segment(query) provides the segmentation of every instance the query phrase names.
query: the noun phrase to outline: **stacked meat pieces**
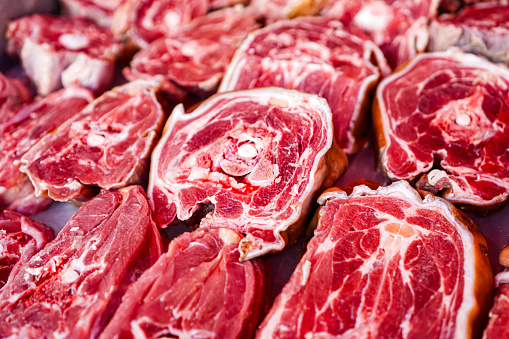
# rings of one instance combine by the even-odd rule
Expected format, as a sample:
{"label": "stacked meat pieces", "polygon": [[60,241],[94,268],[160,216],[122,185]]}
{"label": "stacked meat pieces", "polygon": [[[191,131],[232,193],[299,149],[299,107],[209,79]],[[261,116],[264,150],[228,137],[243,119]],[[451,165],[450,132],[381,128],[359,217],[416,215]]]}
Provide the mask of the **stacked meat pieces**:
{"label": "stacked meat pieces", "polygon": [[[461,209],[484,214],[503,208],[509,196],[509,70],[502,63],[507,63],[509,8],[505,3],[476,4],[448,1],[366,0],[250,0],[60,0],[59,7],[50,1],[27,7],[6,24],[5,64],[0,75],[0,338],[362,338],[377,337],[498,338],[509,332],[508,272],[500,272],[494,280],[488,245],[483,233]],[[70,203],[78,205],[72,218],[58,222],[51,212]],[[360,160],[367,155],[379,170],[364,178]],[[357,181],[345,187],[340,179],[346,171],[347,176],[381,181]],[[507,248],[500,255],[500,264],[509,267]],[[367,143],[372,131],[375,142]]]}

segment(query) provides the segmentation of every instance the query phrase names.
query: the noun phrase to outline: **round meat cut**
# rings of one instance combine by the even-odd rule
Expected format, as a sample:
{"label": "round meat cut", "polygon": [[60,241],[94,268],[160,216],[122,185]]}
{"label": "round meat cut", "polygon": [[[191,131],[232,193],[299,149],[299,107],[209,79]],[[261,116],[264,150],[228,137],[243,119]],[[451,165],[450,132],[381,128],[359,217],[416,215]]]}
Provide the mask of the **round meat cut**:
{"label": "round meat cut", "polygon": [[322,18],[299,18],[293,20],[281,21],[251,33],[238,50],[227,71],[219,90],[223,92],[230,90],[269,86],[277,86],[319,95],[327,100],[332,112],[336,143],[347,153],[353,153],[361,149],[365,141],[370,102],[370,95],[381,74],[372,60],[380,60],[379,64],[385,65],[385,60],[380,50],[371,42],[345,32],[340,22]]}
{"label": "round meat cut", "polygon": [[13,211],[5,210],[0,213],[0,290],[7,282],[11,273],[13,277],[21,265],[27,262],[50,241],[54,239],[54,234],[53,230],[45,225]]}
{"label": "round meat cut", "polygon": [[330,110],[325,101],[317,96],[279,88],[263,88],[222,94],[214,96],[200,105],[193,113],[185,114],[181,104],[176,107],[165,128],[165,133],[153,153],[148,193],[153,209],[156,223],[163,227],[175,219],[183,221],[207,214],[201,221],[201,226],[224,227],[236,230],[247,235],[239,242],[241,259],[249,259],[273,251],[280,251],[288,244],[292,244],[300,234],[308,210],[322,187],[330,187],[345,170],[347,161],[344,153],[333,144]]}
{"label": "round meat cut", "polygon": [[88,104],[95,99],[89,90],[79,87],[69,87],[53,93],[31,104],[26,105],[7,121],[0,125],[1,136],[0,141],[0,208],[15,210],[26,215],[38,213],[46,208],[52,200],[47,198],[36,197],[32,184],[26,175],[20,171],[21,157],[34,145],[40,140],[83,109]]}
{"label": "round meat cut", "polygon": [[481,333],[491,302],[493,279],[486,242],[480,231],[468,217],[448,202],[429,193],[423,198],[403,180],[390,186],[372,190],[365,186],[356,186],[350,196],[338,189],[325,192],[319,199],[318,223],[314,235],[290,280],[277,298],[257,333],[258,338],[475,338]]}
{"label": "round meat cut", "polygon": [[190,338],[251,338],[261,316],[268,285],[263,263],[259,259],[239,262],[238,245],[242,236],[232,230],[223,228],[215,229],[200,228],[190,233],[185,233],[172,241],[167,252],[128,289],[116,313],[100,337],[104,339],[119,338],[156,338],[167,337]]}
{"label": "round meat cut", "polygon": [[84,17],[103,27],[110,27],[112,23],[113,17],[116,9],[126,2],[128,0],[59,0],[63,8],[63,12],[67,15]]}
{"label": "round meat cut", "polygon": [[144,270],[151,266],[164,251],[159,232],[151,217],[151,212],[142,188],[138,186],[132,186],[118,191],[106,192],[84,204],[67,223],[57,237],[28,261],[22,264],[0,292],[0,338],[97,338],[100,333],[117,308],[128,285],[136,280]]}
{"label": "round meat cut", "polygon": [[428,49],[431,51],[442,51],[452,46],[456,46],[466,52],[482,55],[490,59],[495,62],[501,62],[509,64],[509,6],[495,3],[484,3],[465,8],[455,15],[445,14],[433,20],[430,26],[430,43]]}
{"label": "round meat cut", "polygon": [[412,181],[422,177],[416,186],[440,194],[452,202],[482,210],[501,204],[507,200],[509,189],[509,81],[509,70],[469,54],[447,52],[418,55],[408,66],[382,81],[377,90],[374,117],[379,149],[380,166],[391,180],[405,179]]}
{"label": "round meat cut", "polygon": [[131,69],[125,69],[126,77],[131,80],[140,79],[156,79],[163,82],[162,89],[168,98],[176,102],[181,102],[186,91],[198,96],[209,96],[214,93],[237,48],[251,30],[259,27],[256,16],[241,6],[237,6],[209,13],[192,21],[183,27],[171,37],[163,37],[151,43],[148,47],[136,54],[131,63]]}
{"label": "round meat cut", "polygon": [[38,196],[48,196],[57,201],[85,200],[94,194],[94,188],[116,188],[146,181],[150,154],[164,123],[166,115],[156,96],[159,85],[153,82],[139,80],[116,88],[104,94],[68,120],[53,133],[43,138],[22,157],[20,170],[28,175],[34,186]]}
{"label": "round meat cut", "polygon": [[19,56],[24,70],[36,87],[39,94],[44,96],[62,87],[77,85],[85,87],[97,93],[101,93],[109,87],[113,75],[115,59],[121,50],[121,45],[115,41],[112,34],[108,29],[99,27],[92,23],[80,17],[61,17],[37,14],[9,22],[7,33],[8,42],[7,51],[11,56]]}

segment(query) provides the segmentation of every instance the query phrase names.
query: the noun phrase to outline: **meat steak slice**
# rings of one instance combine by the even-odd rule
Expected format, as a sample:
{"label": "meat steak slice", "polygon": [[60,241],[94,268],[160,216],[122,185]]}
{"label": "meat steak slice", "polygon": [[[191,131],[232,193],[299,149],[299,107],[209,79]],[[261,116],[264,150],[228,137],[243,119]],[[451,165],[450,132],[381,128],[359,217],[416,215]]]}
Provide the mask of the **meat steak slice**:
{"label": "meat steak slice", "polygon": [[111,27],[114,14],[117,8],[122,6],[127,0],[60,0],[63,12],[69,16],[78,16],[86,18],[96,23],[97,25],[105,27]]}
{"label": "meat steak slice", "polygon": [[446,201],[429,194],[422,198],[406,182],[402,181],[373,191],[366,186],[357,186],[349,196],[340,190],[325,192],[319,199],[318,223],[314,235],[290,280],[277,298],[257,333],[258,338],[432,338],[474,338],[480,335],[491,301],[493,282],[486,241],[479,230],[467,216]]}
{"label": "meat steak slice", "polygon": [[448,14],[442,15],[431,22],[430,29],[430,43],[428,49],[431,51],[443,51],[452,46],[458,47],[464,51],[484,56],[495,62],[501,62],[509,64],[509,6],[496,3],[484,3],[464,8],[456,15]]}
{"label": "meat steak slice", "polygon": [[59,126],[82,110],[89,103],[94,100],[93,94],[87,89],[73,86],[53,93],[33,103],[26,105],[21,109],[8,121],[0,125],[1,136],[0,141],[0,208],[7,208],[28,215],[37,213],[43,210],[53,201],[47,198],[36,197],[33,186],[26,174],[20,172],[21,158],[33,146],[46,135],[52,132]]}
{"label": "meat steak slice", "polygon": [[27,262],[50,241],[54,239],[55,235],[53,230],[42,223],[33,220],[13,211],[5,210],[0,213],[0,291],[9,279],[11,272],[13,272],[12,276],[15,276],[20,266]]}
{"label": "meat steak slice", "polygon": [[140,80],[117,87],[98,98],[62,125],[53,133],[44,137],[22,157],[20,170],[28,175],[34,186],[38,196],[48,196],[57,201],[85,200],[91,196],[98,187],[110,189],[140,183],[146,183],[150,154],[157,141],[166,117],[166,113],[157,98],[158,84]]}
{"label": "meat steak slice", "polygon": [[327,1],[325,0],[313,0],[309,1],[305,0],[250,0],[250,7],[256,12],[261,15],[270,23],[283,19],[292,19],[299,16],[312,16],[317,14],[324,8]]}
{"label": "meat steak slice", "polygon": [[382,81],[377,90],[374,114],[374,124],[378,140],[380,167],[391,180],[403,179],[414,181],[422,177],[416,186],[440,194],[452,202],[482,210],[495,207],[505,202],[509,193],[509,174],[506,169],[509,164],[509,80],[509,70],[470,54],[447,52],[421,54],[403,69]]}
{"label": "meat steak slice", "polygon": [[6,284],[0,294],[0,337],[45,338],[96,338],[100,333],[117,308],[128,285],[137,280],[141,273],[155,262],[164,251],[159,232],[151,217],[151,212],[142,188],[138,186],[132,186],[118,191],[105,192],[84,204],[67,223],[57,237],[42,250],[21,266],[14,276]]}
{"label": "meat steak slice", "polygon": [[177,106],[167,123],[164,134],[153,153],[148,194],[154,213],[155,222],[162,228],[176,219],[182,221],[198,218],[206,214],[200,226],[224,227],[233,229],[247,235],[239,244],[241,259],[249,259],[274,251],[281,251],[287,244],[291,245],[300,234],[306,215],[320,190],[331,186],[345,170],[347,161],[344,154],[333,142],[330,110],[325,100],[317,96],[279,88],[263,88],[219,94],[210,98],[189,114],[184,113],[182,105]]}
{"label": "meat steak slice", "polygon": [[168,98],[175,102],[182,102],[188,92],[199,97],[207,97],[214,93],[228,66],[235,51],[251,30],[259,27],[256,16],[241,6],[215,11],[193,20],[169,37],[160,38],[138,53],[131,62],[131,69],[126,69],[124,73],[129,80],[144,79],[157,79],[163,83],[162,88]]}
{"label": "meat steak slice", "polygon": [[251,338],[262,314],[266,292],[268,286],[263,262],[258,259],[239,262],[238,245],[242,236],[232,230],[223,228],[215,229],[200,228],[190,233],[184,233],[170,243],[169,250],[128,289],[115,315],[99,338],[155,338],[168,337],[191,338]]}
{"label": "meat steak slice", "polygon": [[44,96],[62,87],[77,85],[85,87],[97,93],[101,93],[109,87],[114,71],[115,58],[121,51],[121,45],[114,39],[112,34],[108,29],[100,27],[80,17],[61,17],[35,14],[36,15],[21,18],[9,23],[7,33],[8,42],[7,49],[8,53],[13,56],[19,56],[24,70],[36,87],[39,94]]}
{"label": "meat steak slice", "polygon": [[7,77],[4,74],[0,73],[0,131],[4,129],[3,125],[11,119],[21,107],[22,105],[31,101],[33,95],[30,91],[20,80]]}
{"label": "meat steak slice", "polygon": [[361,150],[366,139],[367,125],[371,105],[370,98],[381,74],[373,60],[379,60],[379,64],[385,65],[385,69],[389,69],[380,50],[371,42],[345,32],[341,23],[324,18],[299,18],[293,20],[281,21],[251,33],[238,50],[227,71],[219,90],[221,92],[240,89],[269,86],[282,87],[319,95],[327,100],[332,112],[336,143],[348,154]]}

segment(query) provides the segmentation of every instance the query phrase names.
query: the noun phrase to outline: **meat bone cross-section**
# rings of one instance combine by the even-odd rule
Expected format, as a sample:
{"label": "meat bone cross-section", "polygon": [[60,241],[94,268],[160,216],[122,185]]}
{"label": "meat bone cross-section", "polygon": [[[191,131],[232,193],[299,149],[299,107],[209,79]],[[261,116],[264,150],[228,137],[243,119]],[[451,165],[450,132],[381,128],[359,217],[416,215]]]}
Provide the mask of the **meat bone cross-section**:
{"label": "meat bone cross-section", "polygon": [[131,184],[146,183],[150,154],[165,121],[166,114],[157,98],[158,83],[140,80],[116,88],[104,94],[62,125],[53,133],[43,138],[22,157],[20,170],[26,173],[32,182],[39,196],[48,196],[57,201],[85,200],[95,193],[98,188],[118,188]]}
{"label": "meat bone cross-section", "polygon": [[485,56],[495,62],[501,62],[509,64],[509,7],[507,4],[489,3],[485,3],[463,8],[459,13],[454,15],[450,14],[445,14],[433,20],[430,26],[430,43],[428,49],[431,51],[442,51],[452,46],[458,47],[464,51]]}
{"label": "meat bone cross-section", "polygon": [[190,233],[185,233],[172,241],[167,252],[128,289],[116,313],[100,337],[102,339],[125,338],[159,338],[164,337],[225,339],[230,338],[251,338],[261,316],[267,285],[264,264],[258,259],[239,262],[238,245],[242,236],[232,230],[222,228],[214,229],[200,228]]}
{"label": "meat bone cross-section", "polygon": [[162,81],[162,92],[171,100],[175,102],[183,102],[189,94],[199,97],[209,96],[215,92],[237,48],[242,42],[250,31],[259,27],[254,14],[240,6],[212,12],[204,16],[195,19],[175,32],[169,37],[160,38],[138,53],[131,62],[131,68],[124,71],[127,78],[131,80],[140,79],[156,79]]}
{"label": "meat bone cross-section", "polygon": [[62,17],[37,14],[21,18],[9,23],[7,33],[8,42],[7,50],[10,55],[19,57],[25,72],[35,85],[39,94],[44,96],[63,87],[78,85],[85,87],[97,93],[101,93],[108,88],[113,76],[115,59],[122,49],[120,44],[114,40],[112,33],[107,29],[98,26],[80,17]]}
{"label": "meat bone cross-section", "polygon": [[277,86],[319,95],[327,100],[332,112],[336,143],[347,153],[359,152],[365,142],[371,102],[370,97],[378,81],[380,73],[374,61],[388,69],[381,51],[370,41],[364,40],[343,30],[341,23],[323,18],[299,18],[297,19],[278,22],[256,31],[252,32],[237,51],[226,73],[219,90],[221,92],[240,89],[269,86]]}
{"label": "meat bone cross-section", "polygon": [[21,157],[34,145],[41,139],[79,112],[95,98],[88,89],[73,86],[53,93],[20,109],[7,121],[0,125],[0,208],[7,208],[28,215],[37,213],[46,208],[53,200],[46,198],[36,197],[34,189],[27,175],[19,171]]}
{"label": "meat bone cross-section", "polygon": [[338,189],[327,191],[319,198],[318,222],[314,235],[290,280],[283,289],[257,332],[257,338],[423,338],[474,338],[480,336],[491,302],[493,275],[489,260],[486,241],[479,230],[466,215],[445,200],[428,193],[423,198],[403,180],[388,186],[372,190],[365,186],[356,186],[350,196]]}
{"label": "meat bone cross-section", "polygon": [[7,281],[11,273],[14,277],[20,266],[27,262],[50,241],[54,239],[54,231],[45,225],[13,211],[5,210],[0,213],[0,291]]}
{"label": "meat bone cross-section", "polygon": [[383,80],[377,90],[374,108],[374,123],[378,142],[380,167],[390,179],[417,181],[417,187],[440,194],[451,202],[483,212],[497,207],[506,201],[509,193],[509,176],[507,170],[509,161],[509,70],[473,55],[459,52],[438,52],[420,55],[398,72]]}
{"label": "meat bone cross-section", "polygon": [[138,186],[131,186],[117,191],[105,192],[84,204],[67,223],[57,237],[42,250],[21,266],[0,292],[0,338],[97,338],[100,333],[117,308],[128,285],[136,280],[144,270],[151,266],[162,254],[163,248],[159,232],[151,217],[151,212],[142,188]]}
{"label": "meat bone cross-section", "polygon": [[286,245],[291,245],[300,234],[308,211],[320,190],[331,186],[346,169],[347,161],[345,155],[333,142],[330,110],[325,100],[317,96],[279,88],[262,88],[215,95],[203,103],[192,113],[186,115],[181,105],[177,106],[167,123],[164,134],[153,153],[148,192],[156,223],[163,227],[176,219],[183,221],[205,215],[200,226],[224,227],[233,229],[247,235],[240,242],[241,259],[250,259],[270,252],[282,250]]}

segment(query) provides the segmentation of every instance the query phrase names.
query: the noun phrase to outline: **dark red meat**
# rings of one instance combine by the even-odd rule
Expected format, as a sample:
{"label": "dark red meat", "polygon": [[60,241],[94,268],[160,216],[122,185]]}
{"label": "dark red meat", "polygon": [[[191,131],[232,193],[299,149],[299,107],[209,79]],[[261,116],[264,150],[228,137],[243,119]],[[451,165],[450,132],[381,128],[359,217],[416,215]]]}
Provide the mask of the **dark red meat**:
{"label": "dark red meat", "polygon": [[472,221],[445,200],[429,195],[423,199],[406,182],[402,181],[374,191],[365,186],[357,186],[349,197],[342,191],[325,192],[319,199],[321,207],[315,233],[290,280],[276,300],[257,333],[258,338],[434,338],[471,338],[479,335],[491,301],[492,285],[492,272],[488,257],[486,241]]}
{"label": "dark red meat", "polygon": [[186,92],[201,96],[208,96],[214,93],[228,66],[235,51],[250,31],[258,27],[257,16],[239,6],[213,12],[198,18],[185,25],[170,37],[164,37],[155,41],[136,55],[131,63],[131,69],[125,69],[126,76],[129,80],[142,79],[156,79],[163,82],[162,87],[168,97],[176,102],[181,102]]}
{"label": "dark red meat", "polygon": [[53,133],[45,137],[35,146],[23,156],[21,170],[28,175],[39,196],[48,196],[58,201],[81,200],[89,198],[97,187],[106,188],[117,188],[132,184],[146,182],[149,159],[150,154],[166,117],[165,113],[156,96],[158,84],[152,82],[139,80],[116,88],[102,95],[79,113],[62,125]]}
{"label": "dark red meat", "polygon": [[0,215],[0,291],[6,283],[11,273],[14,277],[22,264],[27,262],[50,241],[54,239],[54,233],[52,229],[41,223],[34,221],[27,217],[12,211],[4,210]]}
{"label": "dark red meat", "polygon": [[262,88],[221,94],[214,96],[200,105],[193,113],[185,114],[181,105],[176,107],[165,128],[165,133],[153,153],[148,193],[154,212],[154,217],[157,224],[164,227],[175,219],[183,221],[206,215],[201,221],[201,226],[227,227],[248,235],[239,244],[242,259],[249,259],[269,252],[282,250],[287,244],[292,244],[302,231],[302,225],[318,191],[324,186],[329,188],[345,170],[346,157],[333,143],[330,110],[325,101],[317,96],[279,88]]}
{"label": "dark red meat", "polygon": [[115,41],[112,34],[108,29],[99,27],[83,18],[75,17],[61,17],[35,14],[10,22],[7,31],[8,44],[7,49],[8,53],[14,56],[19,56],[24,70],[35,85],[40,95],[46,95],[62,87],[78,85],[85,87],[97,93],[102,93],[110,84],[113,75],[115,58],[121,52],[121,45]]}
{"label": "dark red meat", "polygon": [[452,46],[458,47],[464,51],[484,56],[495,62],[501,62],[509,64],[509,8],[508,4],[486,3],[465,8],[455,15],[445,14],[433,20],[430,26],[430,38],[429,51],[442,51]]}
{"label": "dark red meat", "polygon": [[490,317],[489,322],[485,330],[484,329],[483,339],[490,339],[509,338],[509,280],[508,271],[498,273],[495,279],[499,285],[496,290],[493,305],[490,311]]}
{"label": "dark red meat", "polygon": [[22,105],[31,101],[33,95],[25,85],[19,80],[10,78],[0,73],[0,129],[4,129],[2,126],[12,118]]}
{"label": "dark red meat", "polygon": [[21,157],[42,138],[54,130],[67,120],[79,112],[89,103],[94,100],[94,96],[89,90],[78,87],[70,87],[53,93],[46,97],[25,106],[19,110],[7,121],[0,125],[1,136],[0,141],[0,207],[18,211],[24,214],[35,214],[46,208],[52,200],[51,199],[35,197],[34,188],[26,175],[19,171]]}
{"label": "dark red meat", "polygon": [[65,14],[71,16],[77,16],[84,17],[92,21],[101,26],[110,27],[112,23],[115,10],[126,2],[128,0],[60,0]]}
{"label": "dark red meat", "polygon": [[118,191],[106,192],[84,204],[80,209],[67,223],[56,239],[28,261],[24,263],[4,287],[0,294],[0,337],[42,338],[68,337],[66,338],[96,338],[100,333],[120,303],[123,294],[129,284],[137,280],[141,273],[155,262],[163,252],[160,235],[151,217],[151,212],[142,188],[138,186],[132,186]]}
{"label": "dark red meat", "polygon": [[419,56],[406,67],[385,80],[378,86],[376,100],[378,105],[374,117],[380,152],[380,166],[391,180],[415,180],[423,176],[417,186],[435,192],[441,191],[442,196],[453,202],[483,208],[493,207],[506,201],[509,193],[509,127],[509,70],[474,56],[457,52],[425,54]]}
{"label": "dark red meat", "polygon": [[327,100],[333,114],[333,121],[336,142],[347,154],[359,151],[364,146],[372,90],[378,81],[380,73],[374,63],[377,59],[384,69],[388,69],[383,56],[379,49],[372,43],[345,32],[339,22],[323,18],[303,18],[289,21],[281,21],[251,33],[236,53],[221,85],[219,92],[241,89],[270,86],[282,87],[319,95]]}
{"label": "dark red meat", "polygon": [[213,229],[202,228],[190,233],[185,233],[172,241],[168,251],[128,289],[115,315],[100,337],[105,339],[116,338],[158,338],[163,337],[198,338],[250,338],[258,324],[268,292],[264,264],[258,259],[239,262],[238,245],[242,236],[229,229]]}

